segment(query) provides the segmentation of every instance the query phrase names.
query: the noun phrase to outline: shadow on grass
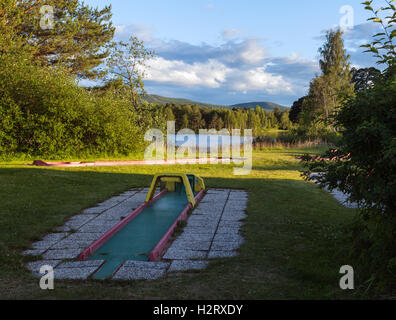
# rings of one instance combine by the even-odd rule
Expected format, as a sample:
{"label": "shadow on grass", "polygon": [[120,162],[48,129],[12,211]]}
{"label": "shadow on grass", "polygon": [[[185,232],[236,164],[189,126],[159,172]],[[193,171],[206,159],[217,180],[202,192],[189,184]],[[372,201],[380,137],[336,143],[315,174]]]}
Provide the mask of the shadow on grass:
{"label": "shadow on grass", "polygon": [[[340,226],[350,221],[353,211],[342,207],[331,195],[311,184],[296,180],[235,177],[212,177],[204,168],[190,171],[202,175],[208,188],[246,189],[249,193],[248,217],[242,231],[246,240],[241,249],[241,255],[235,258],[214,262],[206,271],[186,277],[167,278],[145,283],[144,288],[135,286],[125,287],[121,295],[120,289],[124,285],[115,283],[107,284],[78,283],[68,284],[65,288],[56,290],[51,297],[110,298],[173,298],[177,299],[210,297],[216,299],[299,298],[325,297],[332,290],[338,275],[337,267],[342,261],[334,253],[344,249],[333,240],[340,237]],[[0,168],[1,200],[0,205],[0,274],[18,290],[18,297],[43,295],[33,286],[19,284],[20,280],[28,277],[20,254],[30,243],[63,224],[66,219],[97,203],[134,187],[148,187],[154,173],[160,171],[166,172],[170,167],[132,168],[105,168],[120,172],[103,172],[99,170],[61,170],[29,168]],[[5,288],[0,290],[0,297],[8,294]],[[306,290],[302,295],[301,288],[305,286]],[[105,285],[105,290],[95,290]],[[184,172],[192,168],[184,167]]]}

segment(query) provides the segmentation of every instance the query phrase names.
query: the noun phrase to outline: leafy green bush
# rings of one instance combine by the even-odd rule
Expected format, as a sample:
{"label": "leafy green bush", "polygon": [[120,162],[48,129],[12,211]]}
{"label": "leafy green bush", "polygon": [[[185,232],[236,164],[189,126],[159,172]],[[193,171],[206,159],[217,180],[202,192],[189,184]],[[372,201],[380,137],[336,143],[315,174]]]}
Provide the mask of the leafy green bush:
{"label": "leafy green bush", "polygon": [[[333,189],[337,188],[349,195],[349,200],[359,203],[360,214],[352,228],[352,253],[361,283],[364,281],[367,292],[370,288],[382,293],[387,290],[394,290],[396,286],[396,105],[396,47],[393,43],[393,39],[396,35],[395,25],[396,21],[396,8],[390,0],[386,0],[387,6],[376,10],[371,7],[372,1],[364,1],[365,8],[373,13],[373,17],[368,19],[383,26],[384,32],[374,35],[375,41],[371,44],[363,45],[378,58],[378,63],[387,65],[384,71],[367,86],[358,91],[356,96],[345,100],[335,117],[335,126],[343,133],[342,138],[336,149],[330,150],[319,160],[308,161],[305,174],[308,179],[313,171],[322,171],[322,175],[316,177],[322,185]],[[378,16],[382,13],[387,16],[383,19]]]}
{"label": "leafy green bush", "polygon": [[66,75],[61,71],[40,67],[30,62],[23,54],[19,55],[1,55],[0,60],[2,67],[0,71],[0,115],[2,120],[0,124],[0,151],[2,155],[22,154],[36,156],[60,157],[90,153],[97,154],[126,154],[140,150],[143,146],[143,139],[144,129],[137,126],[136,115],[128,107],[128,101],[111,93],[106,93],[99,98],[76,85],[74,78]]}
{"label": "leafy green bush", "polygon": [[318,178],[322,185],[333,189],[337,188],[348,194],[350,200],[360,204],[362,215],[353,228],[354,253],[359,262],[360,269],[365,279],[378,280],[377,288],[384,288],[385,283],[390,286],[396,286],[396,275],[393,271],[396,257],[396,103],[396,77],[394,73],[390,77],[389,70],[384,76],[382,80],[376,83],[373,88],[357,93],[356,97],[345,103],[336,117],[338,127],[342,128],[343,135],[340,143],[336,149],[328,151],[325,156],[336,161],[316,161],[308,163],[307,177],[312,171],[324,171],[324,175]]}

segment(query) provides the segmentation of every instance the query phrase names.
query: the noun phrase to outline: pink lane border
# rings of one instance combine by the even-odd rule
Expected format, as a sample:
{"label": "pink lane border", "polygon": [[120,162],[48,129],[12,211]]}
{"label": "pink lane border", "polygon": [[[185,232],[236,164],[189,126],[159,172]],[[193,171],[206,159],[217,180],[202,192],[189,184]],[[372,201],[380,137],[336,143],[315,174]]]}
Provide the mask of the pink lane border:
{"label": "pink lane border", "polygon": [[187,159],[165,160],[147,160],[125,161],[106,161],[84,162],[47,162],[40,160],[35,160],[32,165],[42,167],[83,167],[106,166],[123,166],[146,165],[165,165],[188,164],[227,163],[229,163],[230,160],[218,158],[204,158],[200,159]]}
{"label": "pink lane border", "polygon": [[106,242],[114,235],[118,232],[144,210],[146,207],[160,199],[168,191],[165,189],[152,199],[148,202],[144,203],[132,212],[126,217],[114,226],[98,239],[93,242],[90,246],[82,251],[78,256],[78,260],[84,261],[93,253]]}
{"label": "pink lane border", "polygon": [[[179,216],[156,246],[150,253],[150,257],[149,261],[157,261],[167,246],[174,231],[177,226],[179,221],[183,221],[187,219],[189,210],[193,208],[192,207],[191,203],[188,203],[188,204]],[[197,195],[195,198],[195,202],[198,203],[202,198],[204,194],[204,190],[201,190]]]}

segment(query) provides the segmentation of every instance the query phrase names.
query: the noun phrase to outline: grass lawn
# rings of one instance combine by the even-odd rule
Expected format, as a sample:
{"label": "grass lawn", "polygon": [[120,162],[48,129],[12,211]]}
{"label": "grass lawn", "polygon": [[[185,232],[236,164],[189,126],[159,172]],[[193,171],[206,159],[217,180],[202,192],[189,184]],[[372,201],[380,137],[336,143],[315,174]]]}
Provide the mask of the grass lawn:
{"label": "grass lawn", "polygon": [[[329,194],[311,183],[304,182],[297,171],[302,167],[293,155],[319,151],[319,149],[254,151],[254,168],[249,176],[234,176],[232,165],[143,166],[88,168],[39,168],[22,165],[16,162],[0,163],[0,299],[11,299],[157,299],[282,299],[355,298],[358,291],[346,292],[339,289],[340,267],[345,264],[351,264],[346,255],[348,248],[343,227],[352,221],[357,211],[342,206]],[[55,280],[55,291],[40,291],[38,279],[32,277],[23,265],[29,258],[20,254],[33,241],[52,231],[69,217],[97,203],[133,187],[149,186],[153,174],[159,172],[192,172],[203,177],[207,187],[238,188],[249,191],[248,216],[242,231],[246,241],[242,246],[238,257],[214,260],[205,271],[182,274],[153,281],[104,282],[91,280],[87,281],[65,281]]]}

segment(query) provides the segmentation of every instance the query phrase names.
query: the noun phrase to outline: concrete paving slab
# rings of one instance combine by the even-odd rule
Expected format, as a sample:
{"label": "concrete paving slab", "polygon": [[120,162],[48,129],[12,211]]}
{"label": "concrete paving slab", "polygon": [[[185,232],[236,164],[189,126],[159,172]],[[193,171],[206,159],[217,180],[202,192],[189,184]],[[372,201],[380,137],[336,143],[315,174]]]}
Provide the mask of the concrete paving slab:
{"label": "concrete paving slab", "polygon": [[165,259],[183,260],[188,259],[199,259],[206,258],[207,252],[203,251],[187,250],[170,248],[168,250],[163,257]]}
{"label": "concrete paving slab", "polygon": [[57,243],[60,240],[50,241],[46,241],[42,240],[44,241],[38,241],[31,244],[31,247],[34,249],[41,249],[46,250],[48,249]]}
{"label": "concrete paving slab", "polygon": [[106,232],[113,226],[111,225],[85,225],[79,229],[79,232],[83,232],[90,233],[88,232],[95,233],[100,233],[104,234]]}
{"label": "concrete paving slab", "polygon": [[245,190],[237,189],[232,189],[231,188],[230,193],[241,194],[246,194],[247,196],[248,192]]}
{"label": "concrete paving slab", "polygon": [[173,261],[168,271],[169,272],[187,271],[190,270],[202,270],[206,268],[209,262],[205,261],[201,261],[183,260],[176,260],[174,261]]}
{"label": "concrete paving slab", "polygon": [[23,250],[22,255],[28,256],[26,255],[38,256],[42,255],[47,249],[29,249],[24,251]]}
{"label": "concrete paving slab", "polygon": [[159,278],[165,275],[167,270],[163,269],[152,269],[144,268],[126,267],[122,266],[116,273],[113,277],[112,279],[117,280],[144,280],[142,279],[150,280],[154,280]]}
{"label": "concrete paving slab", "polygon": [[145,200],[147,196],[147,192],[143,193],[139,192],[141,193],[136,193],[135,195],[131,197],[126,201],[125,202],[133,205],[136,204],[142,204]]}
{"label": "concrete paving slab", "polygon": [[214,189],[210,188],[212,189],[208,189],[206,193],[209,194],[223,193],[227,193],[228,195],[229,191],[230,190],[222,189]]}
{"label": "concrete paving slab", "polygon": [[238,234],[234,233],[235,234],[230,233],[228,234],[216,234],[213,241],[216,242],[238,242],[242,243],[244,241],[243,237]]}
{"label": "concrete paving slab", "polygon": [[61,260],[39,260],[41,261],[36,261],[27,263],[26,266],[35,276],[42,276],[44,275],[40,273],[40,268],[47,265],[53,267],[51,268],[55,268],[60,262],[61,264]]}
{"label": "concrete paving slab", "polygon": [[219,226],[216,232],[216,234],[224,234],[235,233],[239,233],[239,228],[227,227]]}
{"label": "concrete paving slab", "polygon": [[216,216],[217,215],[221,215],[222,211],[223,211],[223,207],[219,207],[207,208],[197,207],[193,212],[193,214],[208,215],[212,215]]}
{"label": "concrete paving slab", "polygon": [[200,210],[212,212],[218,211],[222,211],[224,207],[224,203],[201,203],[197,206],[196,210]]}
{"label": "concrete paving slab", "polygon": [[225,204],[226,201],[228,196],[226,195],[220,195],[210,194],[212,195],[207,195],[202,199],[200,203],[214,203],[214,202],[218,203]]}
{"label": "concrete paving slab", "polygon": [[84,261],[76,261],[64,262],[58,265],[60,266],[56,267],[61,269],[64,268],[78,268],[95,267],[99,267],[106,261],[102,260],[88,260]]}
{"label": "concrete paving slab", "polygon": [[80,214],[72,217],[66,221],[65,225],[71,226],[72,224],[76,224],[81,223],[79,224],[84,224],[97,217],[99,215],[97,214]]}
{"label": "concrete paving slab", "polygon": [[157,269],[162,269],[166,270],[170,265],[170,263],[166,262],[159,262],[141,261],[137,261],[127,260],[123,265],[124,267],[133,268],[138,268]]}
{"label": "concrete paving slab", "polygon": [[84,241],[89,240],[93,242],[94,241],[101,237],[103,233],[95,233],[81,232],[77,232],[69,235],[65,240],[73,240]]}
{"label": "concrete paving slab", "polygon": [[89,221],[93,219],[89,219],[85,220],[80,219],[78,220],[71,220],[67,221],[64,225],[70,228],[70,229],[77,230],[84,225]]}
{"label": "concrete paving slab", "polygon": [[98,204],[98,206],[107,206],[111,207],[122,202],[126,200],[131,197],[128,195],[118,195],[120,196],[115,196]]}
{"label": "concrete paving slab", "polygon": [[234,199],[238,198],[239,199],[243,199],[248,198],[248,193],[244,192],[231,191],[229,195],[230,199]]}
{"label": "concrete paving slab", "polygon": [[238,255],[238,253],[234,251],[228,251],[230,250],[225,251],[226,250],[222,251],[210,251],[208,255],[209,260],[210,259],[223,258],[227,258],[234,257]]}
{"label": "concrete paving slab", "polygon": [[247,218],[247,216],[245,213],[238,211],[225,211],[222,216],[221,220],[226,221],[226,220],[239,221]]}
{"label": "concrete paving slab", "polygon": [[45,236],[44,236],[42,240],[45,241],[58,241],[64,238],[70,234],[65,232],[64,232],[62,233],[54,233],[48,234]]}
{"label": "concrete paving slab", "polygon": [[181,235],[177,237],[177,240],[188,241],[212,241],[214,236],[214,232],[213,234],[196,234],[186,233],[182,233]]}
{"label": "concrete paving slab", "polygon": [[230,251],[239,249],[240,245],[241,245],[242,241],[235,241],[231,242],[227,241],[213,241],[211,248],[211,251]]}
{"label": "concrete paving slab", "polygon": [[336,200],[342,204],[346,207],[351,208],[358,208],[358,204],[356,203],[352,203],[349,201],[348,200],[348,195],[344,193],[337,189],[330,191],[326,188],[326,190],[330,192]]}
{"label": "concrete paving slab", "polygon": [[190,250],[207,251],[209,250],[211,243],[211,241],[189,241],[182,239],[178,239],[174,241],[170,247],[170,249],[183,250]]}
{"label": "concrete paving slab", "polygon": [[229,220],[225,220],[221,219],[219,223],[219,227],[237,228],[240,228],[245,224],[241,221]]}
{"label": "concrete paving slab", "polygon": [[87,267],[85,268],[56,268],[54,271],[54,275],[55,279],[61,279],[80,280],[84,280],[86,279],[98,269],[97,267]]}
{"label": "concrete paving slab", "polygon": [[88,240],[76,240],[64,239],[52,246],[51,249],[65,249],[63,250],[72,249],[81,249],[81,250],[88,247],[94,241]]}
{"label": "concrete paving slab", "polygon": [[77,257],[81,251],[80,249],[69,249],[65,250],[59,249],[55,249],[53,250],[49,250],[43,254],[43,258],[52,260],[55,259],[72,259],[77,258]]}
{"label": "concrete paving slab", "polygon": [[220,216],[213,216],[195,215],[191,215],[188,219],[188,223],[192,223],[211,224],[216,224],[219,222],[220,218]]}
{"label": "concrete paving slab", "polygon": [[112,222],[117,223],[123,219],[124,218],[123,216],[119,217],[115,217],[110,215],[106,215],[106,213],[104,213],[104,214],[98,217],[91,221],[92,222],[94,222],[98,224],[101,223],[107,223],[105,222],[114,223]]}
{"label": "concrete paving slab", "polygon": [[206,210],[204,211],[197,210],[192,212],[191,217],[196,216],[209,218],[207,219],[220,219],[221,215],[222,215],[222,211],[210,212]]}
{"label": "concrete paving slab", "polygon": [[[92,220],[88,223],[83,226],[86,227],[106,227],[110,229],[112,227],[116,224],[122,220],[118,219],[114,219],[110,220],[101,218],[97,218],[97,219]],[[83,228],[79,229],[82,230],[83,230]]]}
{"label": "concrete paving slab", "polygon": [[183,230],[185,231],[183,232],[194,234],[207,234],[214,235],[216,230],[216,226],[208,227],[194,227],[186,226]]}
{"label": "concrete paving slab", "polygon": [[140,189],[133,189],[126,191],[121,194],[121,196],[128,196],[130,197],[141,191]]}
{"label": "concrete paving slab", "polygon": [[73,231],[71,230],[73,229],[68,226],[62,225],[64,226],[60,226],[56,228],[57,231],[64,232],[68,232]]}
{"label": "concrete paving slab", "polygon": [[234,201],[228,201],[224,209],[224,211],[245,211],[247,208],[247,204]]}
{"label": "concrete paving slab", "polygon": [[219,222],[219,219],[204,219],[200,220],[188,220],[187,225],[189,227],[210,227],[217,226]]}
{"label": "concrete paving slab", "polygon": [[104,206],[103,207],[101,206],[97,206],[93,207],[83,210],[82,214],[100,214],[107,210],[108,208]]}
{"label": "concrete paving slab", "polygon": [[108,210],[99,217],[111,217],[114,219],[118,219],[122,217],[126,217],[129,214],[135,209],[137,208],[137,206],[123,205],[118,205]]}
{"label": "concrete paving slab", "polygon": [[246,211],[247,208],[247,204],[238,203],[232,202],[227,202],[227,204],[224,209],[226,211],[242,211],[242,212]]}

